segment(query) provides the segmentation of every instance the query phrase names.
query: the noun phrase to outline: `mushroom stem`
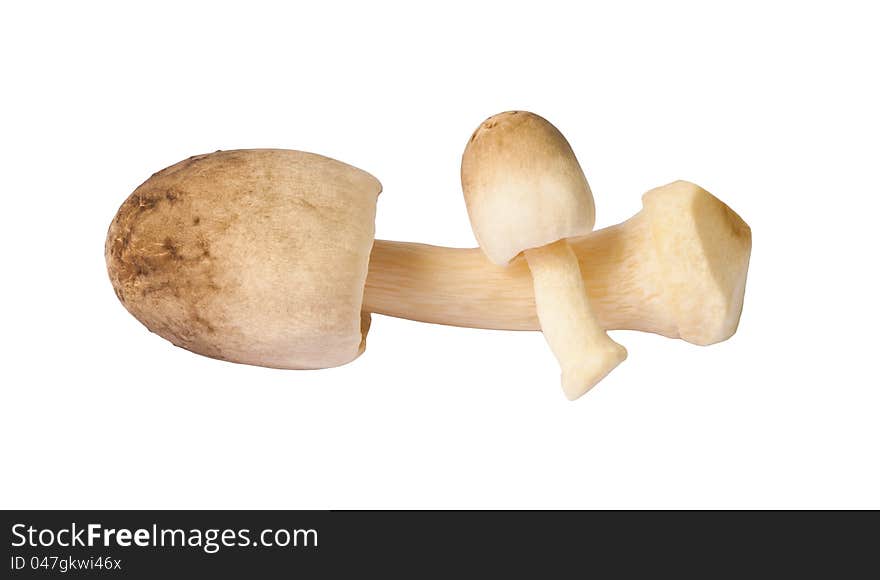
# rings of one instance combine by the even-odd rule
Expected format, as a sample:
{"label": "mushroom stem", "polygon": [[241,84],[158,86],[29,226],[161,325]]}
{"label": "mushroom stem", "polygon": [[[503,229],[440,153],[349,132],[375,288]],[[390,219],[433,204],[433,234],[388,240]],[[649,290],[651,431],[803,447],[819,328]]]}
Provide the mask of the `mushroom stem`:
{"label": "mushroom stem", "polygon": [[[459,249],[413,243],[376,240],[372,251],[363,307],[365,311],[418,321],[466,327],[511,330],[541,330],[536,312],[532,277],[526,262],[520,255],[508,267],[493,265],[479,248]],[[588,236],[568,240],[580,266],[590,303],[602,328],[646,331],[675,338],[679,336],[674,315],[665,305],[649,229],[642,213],[623,223],[596,231]]]}
{"label": "mushroom stem", "polygon": [[542,331],[562,370],[562,388],[569,400],[574,400],[586,393],[627,357],[625,348],[613,341],[599,325],[589,301],[577,259],[566,240],[561,240],[539,248],[525,249],[524,254],[532,274],[535,296],[536,309]]}
{"label": "mushroom stem", "polygon": [[[643,197],[643,210],[623,223],[567,240],[578,262],[587,297],[601,329],[623,329],[650,332],[704,346],[725,340],[736,332],[743,303],[751,246],[751,229],[735,212],[713,195],[691,183],[679,181],[648,191]],[[480,248],[462,249],[376,240],[372,250],[363,303],[363,311],[426,322],[491,329],[539,330],[532,277],[525,259],[519,255],[507,267],[492,264]]]}

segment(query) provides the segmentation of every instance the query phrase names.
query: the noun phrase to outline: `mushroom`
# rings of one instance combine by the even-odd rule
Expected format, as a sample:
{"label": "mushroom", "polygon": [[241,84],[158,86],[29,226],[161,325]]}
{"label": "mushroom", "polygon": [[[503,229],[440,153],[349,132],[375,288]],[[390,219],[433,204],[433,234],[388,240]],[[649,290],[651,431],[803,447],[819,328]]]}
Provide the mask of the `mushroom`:
{"label": "mushroom", "polygon": [[[154,174],[122,204],[108,231],[105,252],[110,279],[122,304],[151,331],[190,351],[228,361],[280,368],[322,368],[344,364],[363,352],[371,313],[457,326],[517,330],[539,330],[531,274],[523,257],[514,258],[508,266],[494,265],[479,248],[446,248],[413,243],[373,240],[375,204],[382,185],[366,172],[320,155],[285,150],[238,150],[196,156]],[[676,182],[644,194],[642,211],[626,222],[568,241],[579,263],[589,300],[602,328],[641,330],[704,345],[728,339],[736,330],[742,306],[751,242],[750,230],[738,215],[711,194],[689,182]]]}
{"label": "mushroom", "polygon": [[136,189],[119,210],[109,229],[105,250],[109,274],[119,300],[143,325],[176,345],[207,356],[254,365],[291,369],[325,368],[347,363],[363,352],[371,317],[362,310],[363,293],[373,239],[376,203],[382,185],[370,174],[335,160],[309,153],[280,150],[239,150],[195,156],[157,173]]}
{"label": "mushroom", "polygon": [[462,186],[472,227],[481,248],[492,263],[505,265],[522,252],[532,274],[537,313],[542,331],[562,370],[562,389],[571,401],[584,394],[626,358],[626,350],[611,339],[600,325],[591,307],[577,259],[567,239],[591,233],[595,222],[595,208],[592,193],[581,168],[567,140],[551,123],[534,113],[511,111],[490,117],[479,126],[469,141],[462,157],[461,174]]}

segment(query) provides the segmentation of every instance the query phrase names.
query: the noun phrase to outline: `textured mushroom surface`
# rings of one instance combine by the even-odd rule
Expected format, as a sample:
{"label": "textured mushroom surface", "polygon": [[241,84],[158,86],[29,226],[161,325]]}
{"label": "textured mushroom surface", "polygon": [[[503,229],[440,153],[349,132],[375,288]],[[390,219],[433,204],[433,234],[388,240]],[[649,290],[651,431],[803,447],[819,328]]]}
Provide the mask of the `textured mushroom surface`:
{"label": "textured mushroom surface", "polygon": [[663,297],[667,311],[677,327],[677,335],[694,344],[711,344],[729,338],[736,330],[742,309],[752,241],[750,227],[730,208],[708,192],[693,183],[680,180],[646,192],[643,197],[645,216],[649,223],[653,250],[657,259],[658,276],[663,286]]}
{"label": "textured mushroom surface", "polygon": [[361,313],[364,288],[373,241],[376,201],[382,185],[370,174],[336,160],[304,152],[271,149],[224,151],[192,157],[154,174],[123,203],[109,229],[105,249],[108,272],[117,295],[124,306],[148,328],[178,346],[214,358],[262,366],[297,369],[333,367],[353,360],[364,350],[370,315]]}

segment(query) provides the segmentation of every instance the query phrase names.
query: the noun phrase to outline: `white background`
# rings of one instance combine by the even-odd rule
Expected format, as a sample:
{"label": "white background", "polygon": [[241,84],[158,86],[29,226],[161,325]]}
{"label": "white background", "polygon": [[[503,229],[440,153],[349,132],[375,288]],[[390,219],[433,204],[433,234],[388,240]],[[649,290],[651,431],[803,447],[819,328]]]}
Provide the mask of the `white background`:
{"label": "white background", "polygon": [[[879,20],[866,3],[609,3],[541,2],[527,3],[207,3],[31,2],[0,8],[3,305],[0,508],[735,507],[880,507],[877,238],[880,146]],[[636,332],[611,333],[629,349],[629,359],[583,399],[570,404],[560,392],[556,362],[540,334],[455,329],[375,316],[366,355],[342,368],[310,372],[278,371],[219,362],[188,353],[147,332],[116,300],[104,269],[105,231],[119,204],[151,173],[193,154],[231,148],[278,147],[316,151],[363,168],[382,180],[377,237],[458,246],[475,245],[459,188],[459,158],[470,132],[489,114],[523,108],[546,116],[567,135],[584,167],[597,201],[597,227],[613,224],[638,211],[642,192],[680,177],[696,182],[724,200],[752,226],[754,245],[740,331],[727,342],[707,348]]]}

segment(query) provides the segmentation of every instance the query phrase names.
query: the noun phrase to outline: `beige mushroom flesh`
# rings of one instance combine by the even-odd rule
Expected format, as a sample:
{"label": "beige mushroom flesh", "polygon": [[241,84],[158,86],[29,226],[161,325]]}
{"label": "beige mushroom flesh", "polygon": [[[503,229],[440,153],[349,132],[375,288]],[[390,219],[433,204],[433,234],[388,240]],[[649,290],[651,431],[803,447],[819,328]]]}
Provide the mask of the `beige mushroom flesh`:
{"label": "beige mushroom flesh", "polygon": [[590,187],[568,142],[556,128],[542,117],[527,112],[513,111],[494,116],[483,122],[473,134],[463,154],[461,172],[462,186],[473,230],[480,246],[494,264],[505,265],[522,252],[532,274],[536,309],[542,331],[562,370],[562,388],[567,397],[573,400],[583,395],[626,358],[626,350],[611,339],[600,325],[590,303],[576,255],[567,239],[590,234],[595,222],[595,207]]}

